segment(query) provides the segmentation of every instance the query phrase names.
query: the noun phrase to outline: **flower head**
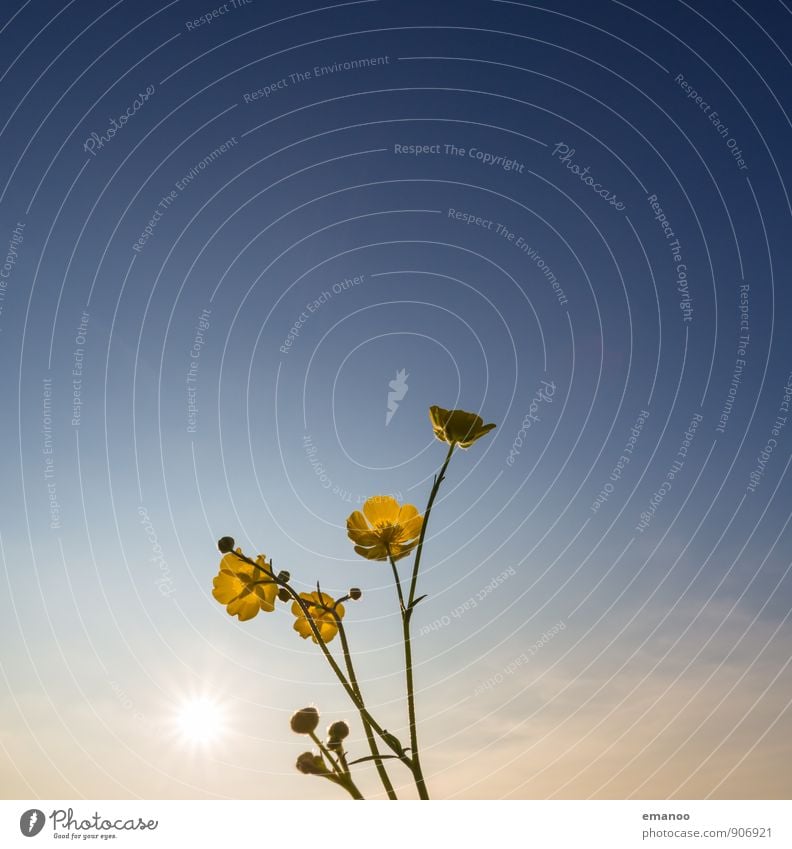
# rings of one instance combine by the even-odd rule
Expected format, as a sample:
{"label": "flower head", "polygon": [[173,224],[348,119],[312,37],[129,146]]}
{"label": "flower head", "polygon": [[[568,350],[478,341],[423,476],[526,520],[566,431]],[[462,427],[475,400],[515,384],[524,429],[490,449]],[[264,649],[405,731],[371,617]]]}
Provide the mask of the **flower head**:
{"label": "flower head", "polygon": [[495,423],[484,424],[483,419],[478,415],[461,410],[447,410],[437,406],[431,406],[429,412],[430,419],[437,439],[452,444],[457,444],[462,448],[468,448],[477,440],[496,427]]}
{"label": "flower head", "polygon": [[225,605],[229,615],[238,616],[241,622],[255,617],[260,609],[269,612],[274,610],[278,587],[267,573],[271,574],[270,565],[262,554],[256,558],[257,568],[236,556],[242,552],[237,548],[237,553],[229,552],[222,557],[219,574],[213,580],[213,596],[221,603]]}
{"label": "flower head", "polygon": [[375,560],[387,560],[389,556],[396,560],[409,554],[417,544],[421,531],[423,519],[415,506],[407,504],[400,506],[396,500],[389,496],[375,496],[365,501],[362,511],[354,511],[347,519],[348,536],[355,544],[355,551],[365,558]]}
{"label": "flower head", "polygon": [[292,613],[297,617],[293,627],[304,639],[310,636],[314,642],[319,643],[310,624],[309,618],[315,625],[325,643],[331,641],[338,632],[337,616],[339,620],[343,617],[345,612],[343,604],[337,604],[332,597],[324,593],[315,592],[311,593],[301,593],[300,597],[304,603],[308,614],[307,618],[298,602],[294,601],[292,605]]}

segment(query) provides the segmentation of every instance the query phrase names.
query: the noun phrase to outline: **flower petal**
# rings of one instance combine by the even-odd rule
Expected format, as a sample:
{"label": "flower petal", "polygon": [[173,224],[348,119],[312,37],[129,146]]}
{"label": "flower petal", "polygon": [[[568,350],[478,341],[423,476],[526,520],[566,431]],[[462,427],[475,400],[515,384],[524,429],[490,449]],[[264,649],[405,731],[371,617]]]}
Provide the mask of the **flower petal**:
{"label": "flower petal", "polygon": [[491,423],[486,425],[482,425],[478,430],[464,441],[460,441],[459,444],[461,448],[467,448],[480,438],[496,427],[495,423]]}
{"label": "flower petal", "polygon": [[367,530],[367,531],[350,530],[348,533],[349,538],[354,542],[360,545],[369,546],[373,546],[378,544],[380,538],[376,531]]}
{"label": "flower petal", "polygon": [[303,617],[296,619],[293,626],[300,636],[305,639],[313,634],[311,627],[307,620]]}
{"label": "flower petal", "polygon": [[367,559],[372,560],[387,560],[387,552],[384,546],[380,545],[373,546],[368,548],[357,545],[354,548],[355,552]]}
{"label": "flower petal", "polygon": [[214,588],[212,592],[214,598],[223,604],[227,604],[240,594],[244,587],[239,579],[227,572],[220,572],[213,580],[213,584]]}
{"label": "flower petal", "polygon": [[359,511],[353,511],[349,516],[347,520],[347,528],[349,532],[353,531],[369,531],[370,527],[364,515]]}
{"label": "flower petal", "polygon": [[366,501],[363,506],[363,513],[372,525],[379,523],[389,523],[393,524],[397,522],[399,513],[399,506],[396,500],[391,496],[374,496]]}
{"label": "flower petal", "polygon": [[228,605],[227,610],[230,615],[238,615],[240,621],[246,621],[255,617],[259,611],[260,607],[258,600],[254,594],[250,594],[245,597],[236,599]]}

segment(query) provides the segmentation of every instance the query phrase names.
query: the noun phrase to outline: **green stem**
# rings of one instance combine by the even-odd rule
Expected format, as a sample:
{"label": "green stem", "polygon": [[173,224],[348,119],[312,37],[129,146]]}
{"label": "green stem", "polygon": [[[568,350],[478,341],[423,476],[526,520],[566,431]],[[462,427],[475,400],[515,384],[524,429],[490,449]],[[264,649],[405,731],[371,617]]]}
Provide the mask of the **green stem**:
{"label": "green stem", "polygon": [[334,757],[320,739],[314,732],[309,732],[309,735],[325,757],[330,763],[334,771],[339,775],[344,775],[344,771]]}
{"label": "green stem", "polygon": [[335,775],[331,776],[324,776],[345,789],[355,800],[363,800],[364,798],[355,784],[352,778],[342,748],[338,753],[338,761],[332,756],[328,748],[325,746],[314,732],[310,732],[310,736],[324,756],[330,763],[334,771]]}
{"label": "green stem", "polygon": [[442,482],[456,444],[452,443],[449,447],[446,457],[438,475],[435,479],[425,510],[414,562],[407,609],[410,614],[414,605],[417,582],[424,541],[429,519],[431,512],[437,493]]}
{"label": "green stem", "polygon": [[[391,782],[384,764],[381,758],[371,726],[366,717],[365,711],[360,710],[361,720],[368,743],[377,771],[390,801],[398,798]],[[355,674],[345,630],[341,619],[333,609],[334,615],[338,629],[350,683],[357,694],[361,704],[363,704],[363,697]]]}
{"label": "green stem", "polygon": [[415,706],[410,624],[410,615],[403,602],[403,596],[397,568],[393,558],[389,555],[400,603],[404,645],[406,686],[411,753],[413,775],[420,799],[429,800],[428,790],[421,769],[417,738],[417,726]]}
{"label": "green stem", "polygon": [[417,724],[415,702],[411,637],[411,618],[416,602],[417,583],[424,541],[432,508],[455,447],[453,442],[449,448],[442,466],[434,481],[425,510],[414,561],[407,606],[405,607],[397,569],[393,558],[389,556],[397,587],[402,613],[408,716],[410,739],[410,751],[415,781],[420,800],[430,799],[421,765],[417,737]]}
{"label": "green stem", "polygon": [[249,558],[234,551],[233,554],[241,560],[262,572],[276,584],[283,587],[289,592],[290,596],[298,605],[326,659],[336,675],[339,681],[360,713],[364,717],[370,726],[405,765],[412,770],[411,758],[407,757],[398,739],[384,730],[373,718],[345,676],[326,644],[304,601],[288,582],[280,578],[270,571]]}
{"label": "green stem", "polygon": [[336,779],[336,783],[338,783],[347,790],[351,797],[356,800],[364,800],[363,796],[349,775],[342,779]]}

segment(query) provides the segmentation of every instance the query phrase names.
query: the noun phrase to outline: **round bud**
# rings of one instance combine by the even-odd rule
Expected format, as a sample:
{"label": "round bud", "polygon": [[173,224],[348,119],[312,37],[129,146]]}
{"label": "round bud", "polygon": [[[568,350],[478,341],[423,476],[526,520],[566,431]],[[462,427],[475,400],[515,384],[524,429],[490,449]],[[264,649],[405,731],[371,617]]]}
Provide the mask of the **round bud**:
{"label": "round bud", "polygon": [[290,572],[283,570],[278,573],[278,580],[284,582],[288,582],[290,579]]}
{"label": "round bud", "polygon": [[296,765],[297,770],[306,775],[323,775],[328,772],[320,756],[315,755],[311,752],[304,752],[297,758]]}
{"label": "round bud", "polygon": [[351,599],[357,601],[362,597],[362,591],[358,588],[351,588],[348,594]]}
{"label": "round bud", "polygon": [[315,707],[309,706],[294,713],[291,718],[290,723],[292,731],[298,734],[310,734],[315,731],[319,723],[319,713]]}
{"label": "round bud", "polygon": [[346,722],[342,721],[337,721],[330,725],[327,730],[328,739],[330,742],[343,740],[349,736],[350,730]]}
{"label": "round bud", "polygon": [[233,552],[235,544],[234,538],[228,536],[224,536],[218,541],[217,546],[220,552],[224,554],[226,553]]}
{"label": "round bud", "polygon": [[281,587],[278,592],[278,598],[283,602],[287,602],[291,599],[291,595],[285,588]]}

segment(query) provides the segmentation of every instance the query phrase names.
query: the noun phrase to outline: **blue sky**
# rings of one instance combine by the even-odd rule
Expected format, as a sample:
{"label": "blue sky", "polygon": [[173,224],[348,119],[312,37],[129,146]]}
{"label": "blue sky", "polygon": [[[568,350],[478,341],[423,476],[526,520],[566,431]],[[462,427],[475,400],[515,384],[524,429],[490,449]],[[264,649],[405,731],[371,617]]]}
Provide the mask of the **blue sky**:
{"label": "blue sky", "polygon": [[[404,730],[398,615],[388,569],[355,556],[343,523],[368,495],[391,493],[422,508],[444,452],[427,421],[430,404],[478,411],[498,429],[454,458],[432,518],[415,627],[421,734],[430,786],[435,796],[532,798],[789,797],[790,427],[792,352],[784,324],[789,308],[790,16],[782,3],[731,4],[715,13],[675,1],[656,9],[621,3],[369,2],[317,5],[75,2],[68,5],[33,0],[2,13],[0,245],[6,258],[0,291],[3,407],[0,779],[9,797],[335,797],[336,789],[294,772],[302,742],[287,731],[290,712],[314,701],[329,720],[352,715],[314,647],[297,639],[287,607],[240,625],[211,596],[218,537],[231,533],[248,553],[265,552],[303,588],[364,589],[346,615],[369,702],[390,728]],[[212,742],[199,745],[179,734],[178,715],[198,695],[224,715]],[[403,369],[407,390],[387,425],[389,384]]]}

